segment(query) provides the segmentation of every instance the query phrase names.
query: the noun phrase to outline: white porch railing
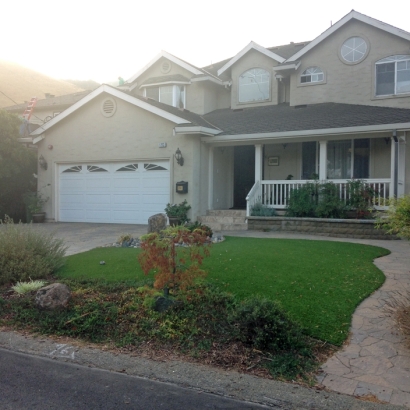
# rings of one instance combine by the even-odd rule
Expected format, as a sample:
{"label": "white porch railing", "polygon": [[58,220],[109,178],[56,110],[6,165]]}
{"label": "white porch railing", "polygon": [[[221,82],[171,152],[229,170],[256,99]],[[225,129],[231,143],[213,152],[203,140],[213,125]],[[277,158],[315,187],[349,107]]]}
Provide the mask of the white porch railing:
{"label": "white porch railing", "polygon": [[[248,195],[246,199],[247,203],[247,216],[250,216],[251,208],[257,203],[261,203],[266,206],[278,209],[283,209],[287,207],[292,190],[300,187],[305,184],[315,182],[311,180],[263,180],[255,183]],[[374,190],[376,194],[373,203],[376,209],[387,209],[386,203],[391,195],[391,179],[364,179],[365,184]],[[349,200],[348,180],[335,179],[333,180],[327,180],[322,182],[331,182],[336,185],[341,199],[346,202]]]}

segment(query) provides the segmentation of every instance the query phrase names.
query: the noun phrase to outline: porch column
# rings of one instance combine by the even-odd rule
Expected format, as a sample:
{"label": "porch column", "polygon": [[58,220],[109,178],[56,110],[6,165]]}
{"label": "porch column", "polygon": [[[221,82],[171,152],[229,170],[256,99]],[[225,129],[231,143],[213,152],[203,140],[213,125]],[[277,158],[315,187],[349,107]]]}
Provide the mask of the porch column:
{"label": "porch column", "polygon": [[323,181],[327,179],[327,141],[319,141],[319,181]]}
{"label": "porch column", "polygon": [[256,144],[255,147],[255,182],[257,181],[261,181],[263,173],[262,174],[263,160],[263,145],[261,144]]}
{"label": "porch column", "polygon": [[404,135],[400,137],[399,136],[398,146],[399,144],[398,151],[399,149],[398,158],[398,196],[400,197],[404,195],[405,193],[405,179],[406,149],[406,136]]}
{"label": "porch column", "polygon": [[214,156],[214,147],[209,147],[209,151],[208,170],[208,210],[212,210],[213,208],[213,186]]}

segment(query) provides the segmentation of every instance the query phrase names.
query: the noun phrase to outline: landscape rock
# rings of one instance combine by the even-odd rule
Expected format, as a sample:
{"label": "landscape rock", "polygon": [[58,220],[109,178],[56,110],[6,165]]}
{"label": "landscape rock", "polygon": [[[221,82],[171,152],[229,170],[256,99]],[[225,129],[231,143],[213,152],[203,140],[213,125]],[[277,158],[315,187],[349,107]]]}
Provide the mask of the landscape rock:
{"label": "landscape rock", "polygon": [[45,309],[52,310],[67,307],[69,301],[71,297],[71,292],[69,288],[64,284],[58,283],[54,283],[38,290],[36,295],[35,302],[37,307],[41,309]]}
{"label": "landscape rock", "polygon": [[158,213],[148,218],[148,233],[153,233],[157,232],[157,233],[165,229],[167,224],[167,218],[165,214]]}

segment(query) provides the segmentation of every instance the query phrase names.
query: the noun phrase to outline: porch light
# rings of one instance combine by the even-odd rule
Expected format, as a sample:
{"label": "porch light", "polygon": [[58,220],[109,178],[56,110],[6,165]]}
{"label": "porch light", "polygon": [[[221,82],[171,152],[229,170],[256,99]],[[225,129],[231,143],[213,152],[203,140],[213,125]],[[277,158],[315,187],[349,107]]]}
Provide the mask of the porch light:
{"label": "porch light", "polygon": [[176,151],[175,156],[177,163],[181,166],[183,166],[184,162],[184,159],[181,152],[179,148]]}
{"label": "porch light", "polygon": [[41,154],[38,161],[39,163],[39,164],[42,169],[47,170],[48,166],[48,165],[45,159]]}

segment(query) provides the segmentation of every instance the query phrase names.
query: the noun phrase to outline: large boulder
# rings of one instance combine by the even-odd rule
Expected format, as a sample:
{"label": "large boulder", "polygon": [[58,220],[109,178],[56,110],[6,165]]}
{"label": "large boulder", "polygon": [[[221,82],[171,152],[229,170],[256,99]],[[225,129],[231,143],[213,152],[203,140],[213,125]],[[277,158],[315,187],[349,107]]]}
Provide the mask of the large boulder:
{"label": "large boulder", "polygon": [[166,228],[167,222],[167,218],[165,214],[158,213],[148,218],[148,233],[154,233],[154,232],[158,233]]}
{"label": "large boulder", "polygon": [[71,297],[71,292],[69,288],[64,284],[58,283],[54,283],[38,290],[36,295],[35,302],[37,307],[41,309],[45,309],[52,310],[67,307],[69,301]]}

